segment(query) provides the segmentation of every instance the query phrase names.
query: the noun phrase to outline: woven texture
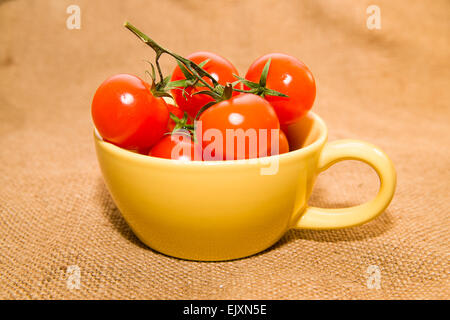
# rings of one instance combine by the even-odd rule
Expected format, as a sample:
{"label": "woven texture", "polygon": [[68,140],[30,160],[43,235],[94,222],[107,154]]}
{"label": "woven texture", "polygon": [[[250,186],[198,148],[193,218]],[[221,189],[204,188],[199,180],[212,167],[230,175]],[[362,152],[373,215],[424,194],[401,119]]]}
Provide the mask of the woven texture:
{"label": "woven texture", "polygon": [[[9,299],[254,299],[410,299],[450,298],[448,255],[449,251],[450,109],[450,3],[445,0],[428,1],[255,1],[84,1],[2,1],[0,5],[0,205],[0,298]],[[162,255],[146,247],[132,234],[105,189],[93,148],[90,102],[97,86],[109,75],[126,72],[144,77],[145,59],[153,59],[152,52],[121,26],[126,18],[166,47],[184,55],[199,50],[213,51],[229,58],[243,74],[255,57],[270,52],[284,52],[298,57],[310,67],[316,77],[318,92],[314,109],[328,123],[330,140],[349,138],[365,140],[381,147],[392,158],[398,173],[398,187],[391,205],[379,218],[361,227],[331,231],[291,231],[275,246],[258,255],[236,261],[215,263],[183,261]],[[326,207],[344,207],[367,201],[377,192],[378,182],[374,171],[361,163],[350,161],[337,164],[319,177],[309,204]],[[68,30],[66,8],[75,2],[81,7],[81,30]],[[368,30],[366,9],[372,3],[381,8],[381,30]],[[81,273],[80,289],[69,289],[67,267],[77,265]],[[380,289],[368,287],[368,269],[372,264],[380,270]],[[162,67],[168,73],[175,62],[164,57]]]}

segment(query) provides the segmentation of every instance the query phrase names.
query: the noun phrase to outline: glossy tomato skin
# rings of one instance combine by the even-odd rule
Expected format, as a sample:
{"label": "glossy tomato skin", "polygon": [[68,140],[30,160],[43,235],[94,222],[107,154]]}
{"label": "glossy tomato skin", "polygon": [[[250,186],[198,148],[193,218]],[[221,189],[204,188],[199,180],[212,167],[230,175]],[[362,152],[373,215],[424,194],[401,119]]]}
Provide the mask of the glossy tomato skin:
{"label": "glossy tomato skin", "polygon": [[[195,52],[186,57],[188,59],[198,64],[210,59],[203,67],[203,69],[212,75],[220,84],[225,85],[233,82],[237,80],[232,74],[238,75],[238,71],[230,61],[214,53],[203,51]],[[182,91],[183,88],[177,88],[170,91],[180,109],[187,112],[194,119],[201,107],[214,100],[213,98],[204,94],[192,95],[197,92],[207,90],[207,88],[203,86],[199,87],[191,87],[193,86],[185,88],[185,96],[183,96]],[[171,81],[175,81],[185,79],[185,77],[178,65],[177,65],[173,72]],[[203,79],[207,82],[212,85],[212,81],[205,77]],[[233,95],[237,95],[239,92],[233,92]]]}
{"label": "glossy tomato skin", "polygon": [[[150,156],[168,159],[180,160],[187,161],[202,160],[202,151],[201,146],[194,143],[190,137],[185,134],[179,134],[175,133],[175,134],[165,136],[153,146],[148,155]],[[177,146],[179,150],[174,150]]]}
{"label": "glossy tomato skin", "polygon": [[[230,160],[255,158],[255,157],[268,155],[270,151],[271,135],[271,130],[281,128],[275,112],[271,105],[265,99],[253,94],[242,94],[216,104],[203,112],[199,118],[200,126],[197,122],[196,132],[197,138],[202,144],[204,150],[203,157],[204,160]],[[245,138],[245,152],[239,153],[237,139],[236,135],[229,138],[234,140],[234,149],[230,140],[227,144],[227,129],[237,130],[242,129],[244,133],[249,129],[255,130],[256,134],[254,139]],[[213,152],[209,152],[216,138],[208,135],[208,129],[213,129],[222,136],[222,143],[218,145]],[[265,129],[267,134],[265,143],[259,138],[264,139],[264,135],[260,136],[260,129]],[[253,146],[257,149],[254,153]],[[250,145],[251,141],[256,145]]]}
{"label": "glossy tomato skin", "polygon": [[119,74],[111,77],[104,81],[97,90],[94,96],[91,109],[93,121],[99,133],[105,140],[127,149],[144,150],[152,146],[155,142],[159,140],[166,131],[169,115],[165,101],[161,98],[157,98],[152,95],[148,84],[141,79],[135,76],[127,74]]}
{"label": "glossy tomato skin", "polygon": [[271,59],[267,80],[266,87],[288,95],[289,98],[266,95],[265,98],[273,106],[282,125],[291,124],[295,122],[308,112],[311,108],[314,102],[316,94],[316,87],[314,78],[311,72],[304,63],[293,57],[285,54],[277,53],[271,53],[258,58],[249,68],[245,78],[254,82],[259,82],[264,67],[267,61]]}

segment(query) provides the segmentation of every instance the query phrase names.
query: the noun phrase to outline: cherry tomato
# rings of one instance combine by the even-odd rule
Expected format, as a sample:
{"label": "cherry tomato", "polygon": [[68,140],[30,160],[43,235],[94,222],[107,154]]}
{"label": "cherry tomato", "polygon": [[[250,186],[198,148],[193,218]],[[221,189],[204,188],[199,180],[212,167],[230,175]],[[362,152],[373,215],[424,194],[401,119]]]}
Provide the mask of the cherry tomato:
{"label": "cherry tomato", "polygon": [[167,135],[154,145],[150,151],[148,155],[150,156],[169,159],[173,159],[186,161],[201,160],[202,158],[202,152],[201,147],[193,142],[189,135],[182,133],[175,133],[171,135]]}
{"label": "cherry tomato", "polygon": [[94,95],[91,112],[94,123],[98,131],[103,138],[123,148],[141,150],[148,148],[161,138],[166,131],[169,113],[165,101],[161,98],[156,98],[151,94],[149,85],[141,79],[135,76],[126,74],[119,74],[111,77],[101,84]]}
{"label": "cherry tomato", "polygon": [[289,143],[287,138],[285,134],[281,129],[279,133],[280,134],[279,139],[279,154],[281,154],[289,152]]}
{"label": "cherry tomato", "polygon": [[[200,65],[204,61],[209,60],[202,68],[213,76],[220,84],[225,85],[229,82],[231,83],[237,80],[232,74],[238,75],[238,72],[234,65],[226,59],[216,54],[209,52],[204,51],[193,53],[186,57],[188,59]],[[214,100],[213,98],[204,94],[192,95],[197,92],[207,90],[207,88],[200,83],[199,86],[190,86],[185,88],[185,96],[183,96],[183,88],[178,88],[171,90],[172,95],[177,104],[182,110],[187,112],[194,119],[198,112],[204,105]],[[171,81],[186,79],[181,69],[177,65],[172,75]],[[212,85],[212,80],[205,77],[203,79],[208,83]],[[233,92],[233,95],[237,95],[239,92]]]}
{"label": "cherry tomato", "polygon": [[258,58],[250,67],[245,78],[253,82],[259,82],[264,67],[267,61],[271,59],[266,85],[267,88],[286,94],[289,98],[266,95],[265,98],[273,106],[282,125],[294,123],[311,109],[316,96],[316,89],[314,77],[308,68],[304,63],[293,57],[285,54],[275,53],[271,53]]}
{"label": "cherry tomato", "polygon": [[286,136],[282,130],[279,130],[279,140],[278,153],[274,152],[273,148],[272,150],[271,148],[271,155],[281,154],[289,152],[289,144]]}
{"label": "cherry tomato", "polygon": [[196,134],[203,147],[203,156],[204,160],[222,160],[255,158],[259,156],[265,156],[269,154],[271,139],[271,130],[281,128],[275,112],[271,105],[265,99],[253,94],[241,94],[216,104],[204,111],[200,116],[196,128]]}

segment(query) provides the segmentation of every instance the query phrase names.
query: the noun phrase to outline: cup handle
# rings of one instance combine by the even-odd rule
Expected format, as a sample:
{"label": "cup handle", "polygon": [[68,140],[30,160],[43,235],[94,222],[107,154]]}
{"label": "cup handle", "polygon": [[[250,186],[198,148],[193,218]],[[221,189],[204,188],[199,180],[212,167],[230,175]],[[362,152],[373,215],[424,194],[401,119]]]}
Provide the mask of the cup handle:
{"label": "cup handle", "polygon": [[347,208],[332,209],[313,207],[307,207],[304,213],[293,227],[303,229],[333,229],[356,226],[372,220],[384,211],[392,200],[396,185],[396,173],[392,162],[382,150],[375,146],[368,143],[356,140],[340,140],[326,144],[319,158],[318,167],[319,172],[324,171],[337,162],[344,160],[358,160],[369,164],[378,174],[380,181],[380,188],[378,193],[375,198],[363,204]]}

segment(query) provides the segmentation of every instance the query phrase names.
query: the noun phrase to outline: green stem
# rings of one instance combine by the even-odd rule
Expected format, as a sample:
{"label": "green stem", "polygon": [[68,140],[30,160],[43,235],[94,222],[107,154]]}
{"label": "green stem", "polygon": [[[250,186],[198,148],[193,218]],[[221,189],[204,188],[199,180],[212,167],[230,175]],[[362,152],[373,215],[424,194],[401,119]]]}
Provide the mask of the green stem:
{"label": "green stem", "polygon": [[[162,82],[162,73],[158,61],[159,57],[164,53],[168,54],[185,65],[186,68],[201,82],[209,89],[214,92],[215,87],[220,85],[214,77],[199,66],[195,63],[178,55],[178,54],[173,53],[162,47],[134,26],[128,22],[125,22],[124,26],[132,32],[141,40],[155,51],[156,55],[156,63],[158,71]],[[209,78],[212,82],[214,86],[212,86],[203,79],[203,77]]]}
{"label": "green stem", "polygon": [[159,76],[160,80],[160,82],[163,82],[164,79],[161,69],[159,62],[159,59],[162,53],[160,54],[157,53],[156,55],[155,62]]}

